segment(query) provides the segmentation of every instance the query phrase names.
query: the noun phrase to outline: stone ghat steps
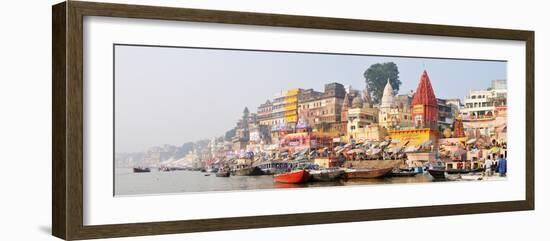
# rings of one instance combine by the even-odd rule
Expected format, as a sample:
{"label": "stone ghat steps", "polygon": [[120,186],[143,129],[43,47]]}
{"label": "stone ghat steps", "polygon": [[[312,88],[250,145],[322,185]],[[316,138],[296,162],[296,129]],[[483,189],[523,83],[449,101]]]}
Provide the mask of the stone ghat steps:
{"label": "stone ghat steps", "polygon": [[407,168],[406,161],[402,159],[397,159],[399,160],[373,160],[351,161],[347,161],[344,163],[344,167],[351,168],[349,167],[356,168],[391,168],[389,167],[396,168]]}

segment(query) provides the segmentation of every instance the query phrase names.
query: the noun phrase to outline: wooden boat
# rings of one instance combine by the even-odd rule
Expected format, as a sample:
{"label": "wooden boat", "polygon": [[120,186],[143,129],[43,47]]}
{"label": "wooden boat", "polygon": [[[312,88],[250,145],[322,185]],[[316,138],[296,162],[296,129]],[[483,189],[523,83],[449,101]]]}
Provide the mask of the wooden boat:
{"label": "wooden boat", "polygon": [[464,174],[472,172],[474,172],[474,170],[470,169],[446,169],[446,172],[449,174]]}
{"label": "wooden boat", "polygon": [[333,181],[338,179],[344,174],[344,170],[340,169],[331,168],[331,169],[310,170],[309,171],[310,177],[311,175],[312,180],[317,181]]}
{"label": "wooden boat", "polygon": [[134,173],[144,173],[152,171],[149,169],[151,168],[143,167],[134,167],[133,170]]}
{"label": "wooden boat", "polygon": [[262,175],[262,172],[260,168],[256,167],[251,167],[244,167],[236,169],[231,170],[231,175],[236,176],[251,176]]}
{"label": "wooden boat", "polygon": [[388,176],[395,177],[413,177],[417,175],[418,173],[419,172],[404,170],[394,170],[388,174],[390,175]]}
{"label": "wooden boat", "polygon": [[216,177],[228,177],[230,176],[230,172],[225,170],[220,170],[216,173]]}
{"label": "wooden boat", "polygon": [[454,169],[436,168],[432,168],[434,169],[429,169],[428,172],[436,179],[444,179],[448,177],[444,174],[456,175],[454,174],[462,174],[460,175],[472,173],[479,172],[479,168],[477,169]]}
{"label": "wooden boat", "polygon": [[429,174],[434,178],[437,179],[445,179],[446,177],[446,170],[444,169],[428,169]]}
{"label": "wooden boat", "polygon": [[275,179],[276,182],[285,183],[302,183],[307,182],[310,178],[309,172],[306,170],[297,170],[293,171],[281,174],[274,175]]}
{"label": "wooden boat", "polygon": [[262,171],[263,176],[264,175],[272,175],[285,173],[291,170],[291,163],[290,163],[286,161],[268,161],[260,164],[258,166]]}
{"label": "wooden boat", "polygon": [[385,176],[387,174],[393,170],[393,168],[377,168],[379,169],[373,168],[366,168],[362,169],[346,169],[343,175],[344,179],[349,179],[362,178],[360,179],[369,178],[377,178]]}
{"label": "wooden boat", "polygon": [[473,173],[484,172],[485,170],[485,168],[481,167],[477,168],[471,169]]}
{"label": "wooden boat", "polygon": [[307,184],[301,183],[286,183],[276,182],[274,183],[276,188],[301,188],[306,187]]}

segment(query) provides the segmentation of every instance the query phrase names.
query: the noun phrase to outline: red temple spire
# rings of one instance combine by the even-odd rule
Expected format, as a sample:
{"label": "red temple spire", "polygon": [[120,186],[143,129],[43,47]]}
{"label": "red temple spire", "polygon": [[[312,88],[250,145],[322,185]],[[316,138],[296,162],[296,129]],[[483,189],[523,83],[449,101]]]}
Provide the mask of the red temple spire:
{"label": "red temple spire", "polygon": [[428,128],[437,129],[438,113],[438,109],[437,100],[435,95],[428,75],[425,69],[420,78],[420,81],[417,88],[412,100],[412,117],[414,122],[415,127],[420,128]]}

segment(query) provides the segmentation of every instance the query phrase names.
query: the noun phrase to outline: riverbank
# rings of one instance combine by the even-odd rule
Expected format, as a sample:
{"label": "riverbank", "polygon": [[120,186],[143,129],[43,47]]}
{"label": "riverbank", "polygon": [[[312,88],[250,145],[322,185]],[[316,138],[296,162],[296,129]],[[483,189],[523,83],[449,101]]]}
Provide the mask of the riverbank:
{"label": "riverbank", "polygon": [[[385,184],[403,184],[441,182],[441,180],[435,180],[427,173],[422,173],[412,177],[388,177],[373,179],[363,179],[337,180],[330,182],[310,182],[302,184],[283,184],[275,182],[273,176],[269,175],[253,176],[242,176],[216,177],[214,173],[208,173],[197,171],[175,171],[165,172],[154,169],[147,173],[133,173],[132,168],[116,168],[115,175],[115,196],[134,195],[179,193],[188,193],[222,191],[254,190],[263,189],[293,188],[316,187],[324,187]],[[378,165],[391,165],[395,164],[393,161],[389,162],[372,162]],[[502,178],[493,177],[489,180],[501,180]],[[443,182],[448,181],[458,181],[456,180],[443,180]]]}

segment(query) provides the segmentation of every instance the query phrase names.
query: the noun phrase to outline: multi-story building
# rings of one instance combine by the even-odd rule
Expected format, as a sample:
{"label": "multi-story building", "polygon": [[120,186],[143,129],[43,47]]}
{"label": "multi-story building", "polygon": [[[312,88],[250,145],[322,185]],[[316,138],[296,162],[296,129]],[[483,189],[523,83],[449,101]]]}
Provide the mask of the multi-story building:
{"label": "multi-story building", "polygon": [[267,100],[267,101],[259,106],[257,112],[257,117],[260,124],[261,125],[270,126],[272,125],[271,120],[272,122],[272,115],[273,103],[269,100]]}
{"label": "multi-story building", "polygon": [[480,118],[491,117],[495,115],[495,112],[499,106],[506,106],[506,99],[507,93],[506,84],[506,80],[492,80],[491,87],[485,90],[471,90],[464,100],[464,108],[460,109],[464,119],[475,119]]}
{"label": "multi-story building", "polygon": [[286,91],[284,98],[284,119],[287,124],[293,129],[298,120],[298,97],[300,93],[303,90],[299,89],[293,89]]}
{"label": "multi-story building", "polygon": [[439,130],[441,131],[452,126],[454,122],[455,116],[460,110],[461,102],[460,104],[460,99],[443,99],[437,98],[438,112],[438,122]]}
{"label": "multi-story building", "polygon": [[507,142],[507,107],[498,107],[495,112],[497,114],[494,116],[485,118],[471,119],[462,120],[463,128],[465,135],[469,137],[478,139],[478,143],[485,143],[485,144],[497,142],[499,143],[503,143]]}
{"label": "multi-story building", "polygon": [[273,144],[278,144],[280,137],[284,136],[286,132],[287,133],[293,132],[298,119],[298,105],[298,96],[302,90],[300,89],[291,89],[293,90],[283,91],[275,94],[272,103],[272,109],[271,118],[267,121],[263,121],[268,123],[270,127],[271,133],[271,140]]}
{"label": "multi-story building", "polygon": [[319,118],[319,122],[329,124],[339,123],[341,120],[341,116],[342,106],[344,101],[344,97],[346,93],[345,89],[343,85],[338,83],[330,83],[325,85],[324,93],[323,93],[320,112]]}
{"label": "multi-story building", "polygon": [[[248,118],[249,142],[248,148],[249,147],[256,150],[258,146],[265,144],[271,144],[270,126],[268,125],[266,120],[271,114],[270,108],[271,102],[267,101],[267,102],[259,107],[258,113],[251,113]],[[259,110],[264,109],[261,111]],[[265,113],[268,112],[269,114]]]}
{"label": "multi-story building", "polygon": [[321,98],[323,94],[322,92],[317,92],[312,89],[308,89],[303,91],[299,97],[298,104],[298,114],[301,121],[306,123],[310,127],[315,124],[319,120],[317,118],[319,115],[321,107]]}
{"label": "multi-story building", "polygon": [[250,131],[249,129],[250,134],[249,141],[249,145],[256,145],[271,144],[271,139],[270,130],[269,126],[263,125],[256,123],[257,124],[250,125]]}
{"label": "multi-story building", "polygon": [[347,120],[347,126],[346,137],[348,141],[354,139],[358,140],[361,139],[378,140],[382,133],[378,125],[372,125],[378,123],[379,112],[378,108],[373,108],[370,100],[370,95],[366,86],[362,97],[360,93],[356,93],[346,114]]}
{"label": "multi-story building", "polygon": [[346,93],[344,86],[338,83],[330,83],[325,85],[324,92],[316,92],[312,90],[305,90],[300,96],[298,106],[299,114],[300,118],[308,122],[309,125],[316,130],[331,131],[340,126],[342,108],[344,101],[344,97]]}
{"label": "multi-story building", "polygon": [[269,125],[270,125],[273,131],[276,131],[281,128],[286,126],[285,115],[285,99],[286,93],[287,92],[283,91],[275,94],[273,99],[272,106],[272,111]]}

